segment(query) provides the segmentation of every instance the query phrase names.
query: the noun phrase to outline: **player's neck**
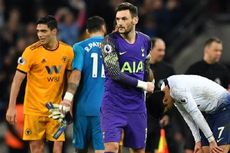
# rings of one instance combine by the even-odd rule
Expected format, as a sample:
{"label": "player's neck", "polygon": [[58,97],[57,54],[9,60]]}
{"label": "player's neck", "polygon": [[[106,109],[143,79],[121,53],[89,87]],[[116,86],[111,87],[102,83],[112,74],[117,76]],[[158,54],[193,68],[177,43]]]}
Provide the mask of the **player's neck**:
{"label": "player's neck", "polygon": [[43,46],[48,50],[56,50],[58,47],[59,43],[57,39],[54,39],[52,40],[48,43]]}
{"label": "player's neck", "polygon": [[137,31],[134,30],[130,31],[130,32],[125,34],[121,34],[122,37],[130,44],[131,44],[135,43],[136,37],[136,32]]}
{"label": "player's neck", "polygon": [[100,32],[93,32],[95,33],[91,33],[90,32],[89,37],[91,37],[104,36],[104,33]]}

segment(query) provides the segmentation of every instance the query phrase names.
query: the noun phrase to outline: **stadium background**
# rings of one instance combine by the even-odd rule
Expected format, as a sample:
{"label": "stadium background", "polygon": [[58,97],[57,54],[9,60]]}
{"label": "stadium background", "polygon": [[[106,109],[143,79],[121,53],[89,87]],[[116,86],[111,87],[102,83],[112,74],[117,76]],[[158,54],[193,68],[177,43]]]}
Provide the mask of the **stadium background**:
{"label": "stadium background", "polygon": [[[0,127],[0,135],[1,153],[6,153],[5,148],[4,134],[6,130],[5,115],[5,110],[7,106],[9,95],[10,84],[16,68],[17,60],[26,46],[36,40],[35,21],[40,17],[46,14],[52,14],[56,16],[59,22],[59,38],[65,42],[71,45],[75,42],[83,39],[87,37],[84,32],[85,28],[85,22],[87,18],[93,15],[98,15],[104,17],[108,26],[108,32],[112,32],[114,21],[114,10],[116,6],[125,0],[27,0],[0,0],[0,116],[1,120]],[[166,41],[167,47],[165,60],[173,65],[177,73],[184,73],[190,64],[202,58],[202,47],[204,41],[211,36],[217,36],[223,41],[224,49],[221,61],[225,64],[230,67],[230,46],[229,42],[230,28],[230,0],[142,0],[128,0],[139,7],[139,19],[138,29],[151,37],[157,36],[162,38]],[[67,149],[72,150],[69,137],[67,144]]]}

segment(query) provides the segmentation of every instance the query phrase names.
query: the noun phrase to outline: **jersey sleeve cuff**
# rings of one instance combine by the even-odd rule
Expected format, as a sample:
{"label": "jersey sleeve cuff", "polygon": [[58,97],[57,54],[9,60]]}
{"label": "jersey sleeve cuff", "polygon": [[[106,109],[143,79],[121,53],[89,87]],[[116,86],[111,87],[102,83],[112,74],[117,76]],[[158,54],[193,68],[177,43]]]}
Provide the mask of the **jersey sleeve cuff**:
{"label": "jersey sleeve cuff", "polygon": [[18,69],[16,70],[25,74],[26,74],[28,73],[22,70]]}

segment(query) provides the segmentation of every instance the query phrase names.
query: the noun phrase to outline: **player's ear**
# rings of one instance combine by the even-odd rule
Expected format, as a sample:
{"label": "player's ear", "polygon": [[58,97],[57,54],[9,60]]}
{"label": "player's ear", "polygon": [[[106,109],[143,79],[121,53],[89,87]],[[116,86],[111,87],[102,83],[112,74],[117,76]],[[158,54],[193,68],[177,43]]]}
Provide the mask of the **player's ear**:
{"label": "player's ear", "polygon": [[133,17],[133,20],[134,24],[137,24],[139,20],[140,19],[136,16],[137,17]]}
{"label": "player's ear", "polygon": [[55,28],[51,31],[55,36],[57,33],[57,29]]}
{"label": "player's ear", "polygon": [[87,35],[89,35],[89,30],[87,28],[86,31]]}

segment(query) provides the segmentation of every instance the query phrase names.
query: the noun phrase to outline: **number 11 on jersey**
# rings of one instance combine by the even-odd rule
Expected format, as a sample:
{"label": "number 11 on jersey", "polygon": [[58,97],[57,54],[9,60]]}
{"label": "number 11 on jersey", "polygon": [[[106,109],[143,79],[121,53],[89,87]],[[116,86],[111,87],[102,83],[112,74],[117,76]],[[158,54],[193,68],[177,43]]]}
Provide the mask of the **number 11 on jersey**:
{"label": "number 11 on jersey", "polygon": [[[92,76],[93,78],[97,78],[98,76],[98,70],[99,72],[98,68],[100,65],[98,63],[100,56],[99,58],[98,53],[93,53],[92,52],[91,57],[93,61],[92,68]],[[101,64],[101,75],[99,75],[103,78],[105,78],[104,66],[105,65]]]}

